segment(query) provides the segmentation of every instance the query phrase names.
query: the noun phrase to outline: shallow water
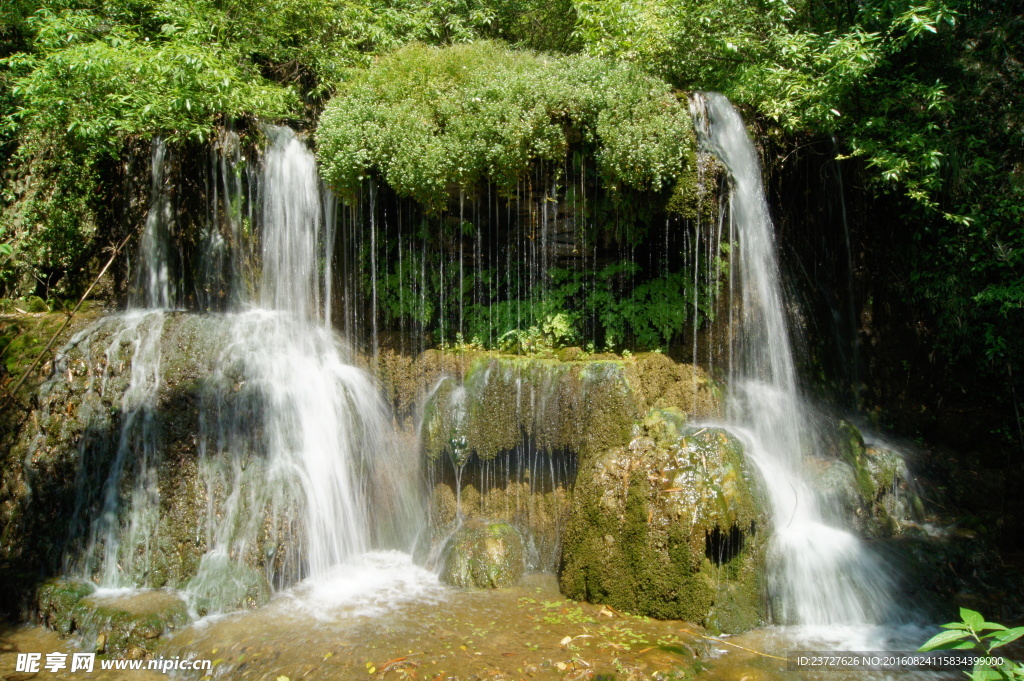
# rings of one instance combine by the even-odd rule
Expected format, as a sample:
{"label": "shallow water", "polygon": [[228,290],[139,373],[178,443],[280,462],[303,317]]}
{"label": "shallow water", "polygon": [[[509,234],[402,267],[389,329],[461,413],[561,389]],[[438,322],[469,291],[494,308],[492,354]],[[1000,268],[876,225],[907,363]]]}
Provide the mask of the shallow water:
{"label": "shallow water", "polygon": [[192,654],[216,660],[214,678],[259,679],[287,676],[291,679],[386,678],[459,679],[592,678],[610,674],[621,679],[671,678],[672,673],[684,673],[707,647],[701,639],[688,631],[693,625],[625,616],[598,605],[571,602],[560,595],[553,575],[530,574],[518,587],[494,591],[448,589],[437,584],[435,576],[411,565],[404,566],[394,553],[373,555],[360,567],[349,567],[362,589],[335,582],[302,583],[261,610],[204,620],[178,634],[163,653],[168,656]]}
{"label": "shallow water", "polygon": [[[676,678],[700,681],[787,681],[916,679],[930,681],[964,678],[962,672],[791,671],[786,656],[793,650],[913,651],[936,630],[922,627],[772,627],[720,639],[689,623],[629,616],[598,605],[571,601],[560,595],[553,574],[531,574],[517,587],[495,591],[450,589],[439,584],[434,574],[413,564],[409,555],[387,550],[363,555],[338,567],[337,572],[296,585],[259,610],[204,618],[176,634],[157,653],[166,658],[177,656],[212,660],[214,679],[414,679],[464,681],[475,679],[546,679],[639,681]],[[2,633],[0,679],[58,679],[91,678],[107,680],[168,678],[153,672],[40,673],[37,677],[14,674],[14,652],[72,652],[74,639],[63,640],[41,628],[19,628]],[[200,679],[201,673],[178,673],[173,677]]]}

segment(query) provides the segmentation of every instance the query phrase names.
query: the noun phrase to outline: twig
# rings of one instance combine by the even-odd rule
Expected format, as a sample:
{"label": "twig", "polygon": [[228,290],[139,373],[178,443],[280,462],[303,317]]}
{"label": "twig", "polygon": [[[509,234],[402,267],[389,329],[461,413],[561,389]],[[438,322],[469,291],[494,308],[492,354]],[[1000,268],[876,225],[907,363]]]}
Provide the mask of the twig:
{"label": "twig", "polygon": [[685,632],[716,643],[720,643],[764,657],[788,662],[788,658],[781,657],[765,653],[729,642],[716,637],[707,636],[690,630],[683,627],[680,629]]}
{"label": "twig", "polygon": [[73,310],[68,315],[64,322],[51,338],[32,364],[22,375],[13,388],[9,392],[9,396],[18,403],[17,393],[28,377],[32,373],[49,350],[57,338],[69,324],[95,286],[107,271],[123,247],[136,232],[133,231],[117,246],[109,259],[92,283],[84,293]]}

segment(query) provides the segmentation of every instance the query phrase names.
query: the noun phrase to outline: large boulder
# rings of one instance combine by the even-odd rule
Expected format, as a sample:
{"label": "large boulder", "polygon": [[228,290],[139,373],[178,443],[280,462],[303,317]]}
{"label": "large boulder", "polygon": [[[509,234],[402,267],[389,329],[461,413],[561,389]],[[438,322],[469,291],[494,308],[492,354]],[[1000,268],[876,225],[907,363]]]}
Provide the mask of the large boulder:
{"label": "large boulder", "polygon": [[880,444],[868,445],[857,427],[846,421],[840,421],[835,428],[833,457],[809,458],[808,463],[814,470],[818,486],[825,499],[824,507],[831,509],[838,516],[835,520],[841,524],[852,521],[861,535],[871,539],[899,536],[923,514],[922,503],[914,488],[913,480],[904,457],[899,451]]}
{"label": "large boulder", "polygon": [[683,413],[675,409],[655,409],[643,421],[642,431],[625,447],[614,448],[580,466],[571,513],[563,542],[559,579],[562,590],[568,597],[603,603],[634,614],[691,620],[721,631],[736,632],[756,627],[766,620],[763,573],[767,518],[755,477],[744,459],[742,445],[734,436],[720,428],[689,426]]}

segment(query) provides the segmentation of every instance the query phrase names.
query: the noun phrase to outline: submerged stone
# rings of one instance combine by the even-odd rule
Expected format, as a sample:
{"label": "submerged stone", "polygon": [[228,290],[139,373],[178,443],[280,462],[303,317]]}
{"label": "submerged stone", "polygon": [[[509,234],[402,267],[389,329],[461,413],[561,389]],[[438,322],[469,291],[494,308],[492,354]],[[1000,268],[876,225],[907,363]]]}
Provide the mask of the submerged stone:
{"label": "submerged stone", "polygon": [[452,536],[446,548],[441,578],[444,583],[458,587],[500,588],[516,585],[523,576],[525,564],[522,534],[508,523],[500,522],[470,521]]}

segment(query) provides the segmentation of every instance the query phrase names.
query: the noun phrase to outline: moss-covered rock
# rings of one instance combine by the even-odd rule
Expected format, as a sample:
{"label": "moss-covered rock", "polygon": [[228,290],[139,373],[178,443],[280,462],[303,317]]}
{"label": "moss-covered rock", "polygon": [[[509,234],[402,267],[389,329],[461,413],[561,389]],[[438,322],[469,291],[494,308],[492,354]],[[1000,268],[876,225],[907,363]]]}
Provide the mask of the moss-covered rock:
{"label": "moss-covered rock", "polygon": [[62,636],[78,635],[86,649],[119,657],[142,657],[153,652],[161,637],[188,624],[190,619],[186,603],[174,593],[162,590],[146,591],[123,595],[99,595],[91,582],[73,579],[54,579],[46,582],[36,592],[36,610],[39,622]]}
{"label": "moss-covered rock", "polygon": [[816,468],[816,478],[828,501],[827,506],[839,510],[843,518],[852,518],[861,534],[869,538],[890,537],[901,533],[907,522],[919,514],[920,501],[911,484],[911,476],[903,455],[898,451],[879,445],[867,445],[857,427],[846,421],[839,421],[834,439],[838,457],[831,459],[810,460],[810,464]]}
{"label": "moss-covered rock", "polygon": [[[54,573],[66,566],[101,583],[153,588],[183,588],[200,573],[203,557],[218,545],[230,555],[233,566],[225,588],[208,588],[199,594],[203,604],[223,595],[222,602],[208,606],[220,611],[266,602],[272,580],[278,585],[291,584],[302,576],[302,524],[296,521],[304,501],[268,483],[266,447],[263,429],[266,393],[241,352],[231,353],[234,320],[225,316],[135,311],[103,318],[80,333],[59,351],[50,380],[43,384],[10,451],[4,473],[4,526],[3,564],[20,566],[25,574]],[[135,372],[143,355],[160,370],[152,375]],[[116,551],[108,546],[110,536],[116,536]]]}
{"label": "moss-covered rock", "polygon": [[454,354],[426,353],[403,376],[419,374],[432,381],[430,393],[423,393],[425,403],[420,430],[422,446],[433,489],[431,524],[435,541],[447,534],[458,512],[465,517],[499,519],[511,523],[525,535],[528,565],[540,569],[556,568],[562,532],[567,520],[574,476],[582,462],[628,444],[650,406],[672,407],[680,429],[690,416],[705,418],[719,414],[718,387],[701,371],[654,352],[626,357],[561,353],[561,357],[514,356],[478,351]]}
{"label": "moss-covered rock", "polygon": [[74,628],[81,636],[84,647],[115,657],[126,657],[139,658],[151,654],[162,639],[171,631],[185,627],[190,621],[186,603],[173,593],[161,590],[154,590],[126,596],[87,596],[78,601],[73,611]]}
{"label": "moss-covered rock", "polygon": [[524,572],[524,549],[522,535],[512,526],[503,522],[470,521],[452,536],[445,550],[444,563],[440,579],[447,584],[460,587],[497,588],[512,586],[519,582]]}
{"label": "moss-covered rock", "polygon": [[94,584],[83,580],[58,578],[49,580],[39,587],[36,597],[36,613],[40,623],[64,636],[70,635],[74,627],[73,610],[81,599],[93,593],[96,588]]}
{"label": "moss-covered rock", "polygon": [[680,364],[659,353],[645,353],[634,357],[564,361],[550,358],[507,356],[482,351],[466,357],[460,371],[440,376],[426,400],[421,432],[424,450],[431,460],[446,454],[460,464],[473,454],[486,461],[530,438],[536,448],[548,451],[566,449],[587,457],[630,442],[634,423],[652,408],[670,407],[683,411],[683,418],[709,418],[720,414],[720,389],[700,369],[688,364]]}
{"label": "moss-covered rock", "polygon": [[745,462],[741,444],[724,429],[687,427],[685,416],[677,409],[660,409],[646,415],[642,433],[626,447],[612,449],[579,468],[572,509],[563,542],[559,580],[563,591],[568,597],[606,603],[630,613],[695,621],[723,631],[741,631],[765,621],[763,589],[764,533],[766,518],[753,474]]}

